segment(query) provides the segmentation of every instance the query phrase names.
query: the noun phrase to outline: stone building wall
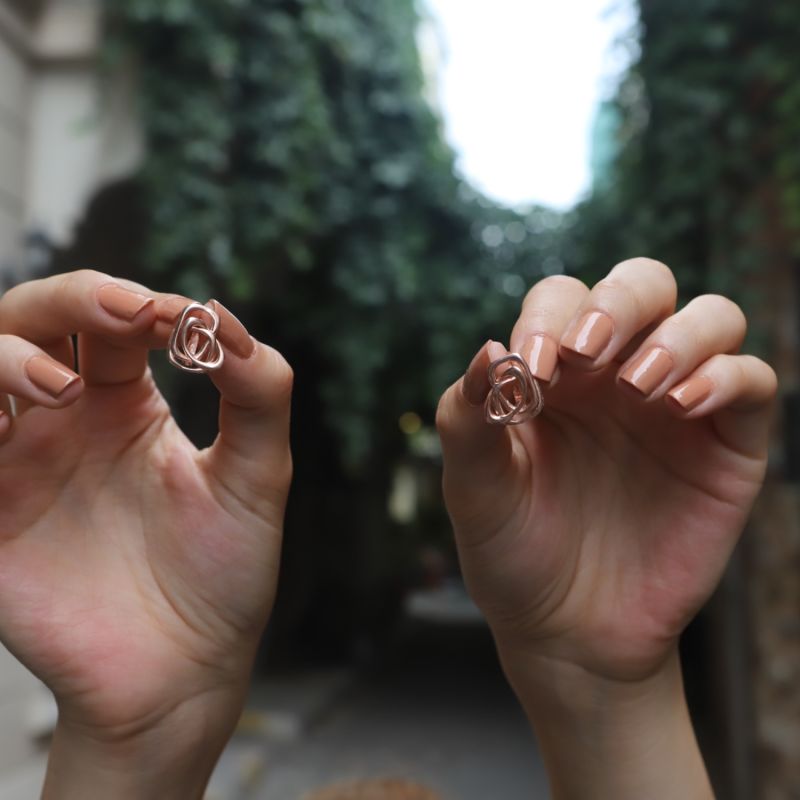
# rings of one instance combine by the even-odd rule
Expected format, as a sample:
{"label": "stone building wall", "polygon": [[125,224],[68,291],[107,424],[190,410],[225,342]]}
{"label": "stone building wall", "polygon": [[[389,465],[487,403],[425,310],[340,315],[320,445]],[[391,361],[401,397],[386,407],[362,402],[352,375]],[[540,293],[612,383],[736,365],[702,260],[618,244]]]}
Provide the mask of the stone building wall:
{"label": "stone building wall", "polygon": [[24,227],[29,126],[29,108],[31,79],[24,23],[14,13],[10,8],[0,3],[0,286],[4,275],[20,261],[22,232]]}
{"label": "stone building wall", "polygon": [[[110,85],[107,97],[99,91],[96,60],[100,42],[100,0],[0,0],[0,293],[46,263],[51,245],[68,245],[92,195],[106,183],[130,173],[141,159],[142,147],[130,74],[119,74]],[[0,645],[0,798],[16,797],[11,788],[21,773],[37,762],[36,734],[45,733],[54,719],[54,707],[47,691]]]}

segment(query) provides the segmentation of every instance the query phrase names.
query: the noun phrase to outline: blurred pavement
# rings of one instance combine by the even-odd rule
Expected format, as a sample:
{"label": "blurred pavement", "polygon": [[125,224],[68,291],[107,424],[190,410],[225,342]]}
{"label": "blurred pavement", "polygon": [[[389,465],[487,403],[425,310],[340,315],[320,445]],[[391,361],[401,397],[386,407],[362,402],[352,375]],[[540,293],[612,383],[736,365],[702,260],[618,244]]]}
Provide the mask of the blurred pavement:
{"label": "blurred pavement", "polygon": [[[530,799],[548,797],[545,774],[526,722],[498,669],[488,633],[474,626],[451,627],[419,624],[412,627],[386,659],[358,677],[351,673],[349,684],[341,672],[333,679],[324,675],[300,677],[293,691],[300,698],[304,680],[316,694],[317,702],[305,706],[306,719],[289,726],[287,717],[279,727],[282,736],[293,728],[298,734],[278,742],[265,726],[257,725],[259,699],[250,702],[250,719],[236,735],[221,760],[210,789],[209,800],[299,800],[309,791],[330,784],[372,777],[408,778],[440,792],[444,800]],[[331,688],[327,698],[322,683]],[[261,702],[270,693],[265,687]]]}

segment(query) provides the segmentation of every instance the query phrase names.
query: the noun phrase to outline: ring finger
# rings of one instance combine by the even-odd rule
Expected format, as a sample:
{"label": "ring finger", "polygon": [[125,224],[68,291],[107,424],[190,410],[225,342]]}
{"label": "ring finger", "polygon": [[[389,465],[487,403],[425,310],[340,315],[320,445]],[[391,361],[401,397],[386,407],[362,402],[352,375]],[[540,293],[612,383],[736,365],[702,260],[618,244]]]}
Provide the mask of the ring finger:
{"label": "ring finger", "polygon": [[562,360],[580,369],[596,370],[605,366],[615,358],[625,353],[640,336],[674,312],[677,295],[675,278],[669,268],[660,262],[644,258],[637,258],[622,262],[614,267],[607,277],[594,286],[580,307],[561,338],[559,354]]}
{"label": "ring finger", "polygon": [[681,310],[667,319],[644,341],[636,352],[621,368],[617,376],[619,384],[632,390],[642,398],[659,399],[678,381],[685,377],[704,361],[718,353],[736,353],[741,346],[746,332],[746,317],[735,303],[721,295],[704,295],[694,299]]}

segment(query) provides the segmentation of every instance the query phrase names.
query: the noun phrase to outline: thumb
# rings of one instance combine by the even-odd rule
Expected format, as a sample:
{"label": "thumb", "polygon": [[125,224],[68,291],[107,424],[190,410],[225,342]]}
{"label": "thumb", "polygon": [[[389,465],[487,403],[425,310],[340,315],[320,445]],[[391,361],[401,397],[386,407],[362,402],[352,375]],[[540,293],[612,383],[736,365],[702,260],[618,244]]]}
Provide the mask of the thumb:
{"label": "thumb", "polygon": [[511,441],[508,429],[504,426],[488,424],[485,417],[484,403],[490,389],[488,369],[490,363],[507,355],[507,349],[499,342],[488,341],[477,353],[463,376],[446,390],[439,404],[436,421],[442,445],[444,467],[443,484],[445,501],[454,524],[476,522],[484,515],[491,516],[498,494],[498,485],[504,481],[511,464]]}

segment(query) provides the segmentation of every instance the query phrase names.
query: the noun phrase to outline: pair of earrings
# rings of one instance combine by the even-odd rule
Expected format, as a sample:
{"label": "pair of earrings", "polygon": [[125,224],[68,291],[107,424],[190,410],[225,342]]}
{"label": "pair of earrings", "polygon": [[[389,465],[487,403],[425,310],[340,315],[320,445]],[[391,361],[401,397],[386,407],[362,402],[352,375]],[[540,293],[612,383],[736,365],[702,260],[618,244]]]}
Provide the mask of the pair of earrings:
{"label": "pair of earrings", "polygon": [[[526,361],[518,354],[512,353],[491,363],[488,368],[490,389],[485,402],[485,415],[487,423],[499,425],[511,425],[520,424],[537,416],[543,409],[543,396],[539,383],[532,375]],[[224,362],[224,353],[217,339],[220,321],[218,314],[206,306],[191,302],[181,313],[172,332],[168,347],[168,356],[170,363],[184,371],[195,373],[206,373],[220,368]]]}

